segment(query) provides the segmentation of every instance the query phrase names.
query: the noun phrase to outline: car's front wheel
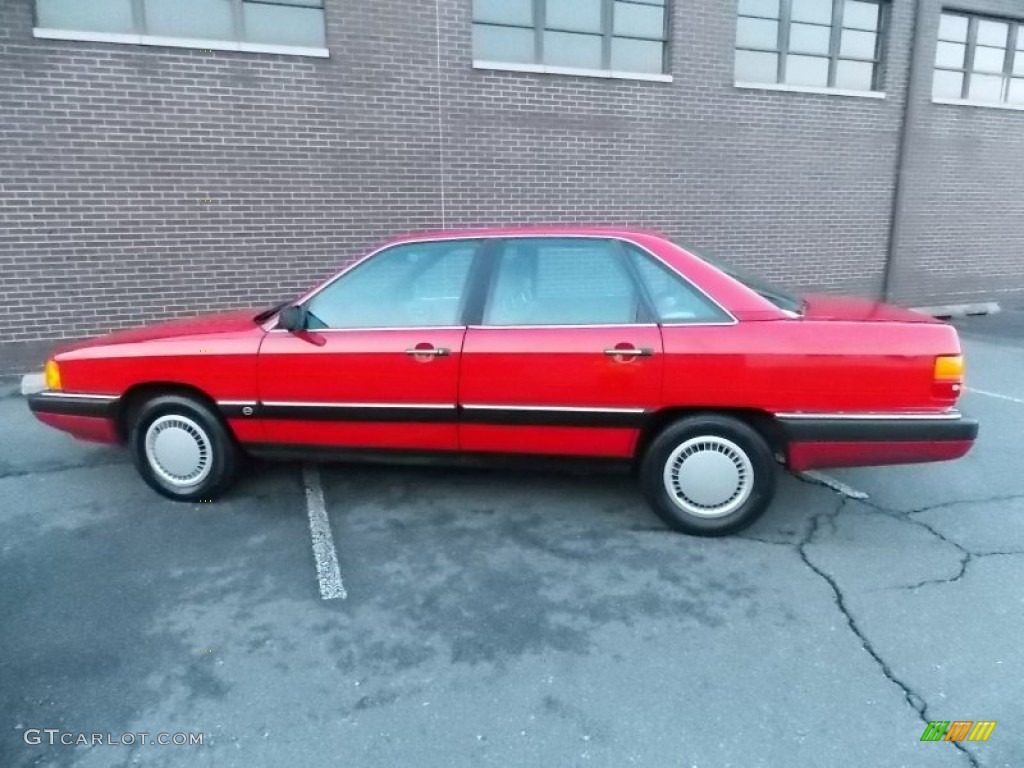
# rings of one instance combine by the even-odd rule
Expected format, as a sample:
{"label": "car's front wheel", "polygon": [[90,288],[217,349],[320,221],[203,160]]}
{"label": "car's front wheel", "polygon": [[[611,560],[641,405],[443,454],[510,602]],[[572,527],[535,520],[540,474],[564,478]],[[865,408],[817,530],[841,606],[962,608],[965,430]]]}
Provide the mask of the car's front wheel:
{"label": "car's front wheel", "polygon": [[181,501],[210,501],[225,489],[234,479],[239,462],[239,449],[224,424],[212,410],[197,399],[177,394],[168,394],[155,397],[143,403],[134,416],[129,439],[131,454],[136,467],[145,481],[160,494]]}
{"label": "car's front wheel", "polygon": [[683,418],[667,426],[649,445],[642,459],[640,478],[643,491],[654,511],[672,528],[685,533],[707,536],[719,536],[739,531],[754,522],[765,510],[774,496],[776,469],[771,450],[762,436],[747,424],[732,417],[715,414],[703,414]]}

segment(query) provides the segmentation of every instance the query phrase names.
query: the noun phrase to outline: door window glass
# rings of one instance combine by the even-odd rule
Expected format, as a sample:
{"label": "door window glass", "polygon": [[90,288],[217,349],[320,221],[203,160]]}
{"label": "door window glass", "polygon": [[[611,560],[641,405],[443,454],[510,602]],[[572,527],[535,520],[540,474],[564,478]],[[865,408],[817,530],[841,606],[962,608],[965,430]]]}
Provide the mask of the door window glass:
{"label": "door window glass", "polygon": [[459,240],[398,245],[375,255],[315,295],[308,303],[310,328],[344,328],[431,327],[460,325],[468,275],[479,241]]}
{"label": "door window glass", "polygon": [[508,240],[501,245],[494,281],[484,316],[486,325],[598,325],[635,323],[642,314],[640,298],[616,243],[600,239],[570,238],[524,238]]}

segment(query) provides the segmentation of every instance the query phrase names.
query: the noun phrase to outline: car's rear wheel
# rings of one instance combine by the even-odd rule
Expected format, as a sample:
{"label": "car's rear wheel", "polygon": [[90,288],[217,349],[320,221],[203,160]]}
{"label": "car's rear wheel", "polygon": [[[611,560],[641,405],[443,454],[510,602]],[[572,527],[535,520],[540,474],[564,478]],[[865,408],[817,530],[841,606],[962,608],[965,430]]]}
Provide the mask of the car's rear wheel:
{"label": "car's rear wheel", "polygon": [[750,525],[764,512],[775,494],[776,468],[769,445],[758,432],[738,419],[718,414],[702,414],[683,418],[667,426],[651,442],[642,459],[640,477],[643,492],[654,511],[673,529],[694,535],[715,536],[736,532]]}
{"label": "car's rear wheel", "polygon": [[240,457],[237,445],[220,418],[207,406],[197,399],[177,394],[168,394],[155,397],[143,403],[134,414],[129,439],[131,454],[136,467],[145,481],[159,493],[172,499],[184,501],[201,501],[212,500],[230,485],[236,475]]}

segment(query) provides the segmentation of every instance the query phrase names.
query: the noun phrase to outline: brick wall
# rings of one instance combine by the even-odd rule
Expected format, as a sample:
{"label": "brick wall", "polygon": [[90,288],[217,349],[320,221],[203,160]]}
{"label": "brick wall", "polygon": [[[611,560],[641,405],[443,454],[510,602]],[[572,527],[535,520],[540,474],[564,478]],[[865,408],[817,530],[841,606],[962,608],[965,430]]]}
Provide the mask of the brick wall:
{"label": "brick wall", "polygon": [[[881,288],[888,243],[913,13],[911,0],[894,0],[884,100],[738,89],[733,86],[734,7],[716,0],[674,0],[670,84],[472,70],[469,0],[326,2],[330,60],[32,39],[31,0],[0,0],[0,267],[4,296],[0,306],[0,342],[68,338],[205,309],[262,304],[293,294],[390,234],[417,229],[515,222],[630,223],[658,229],[794,286],[877,295]],[[1024,227],[1024,217],[1011,215],[1021,196],[1022,113],[925,104],[904,187],[905,215],[892,286],[901,300],[987,297],[1024,287],[1014,250]],[[922,24],[924,37],[934,39],[935,18]]]}

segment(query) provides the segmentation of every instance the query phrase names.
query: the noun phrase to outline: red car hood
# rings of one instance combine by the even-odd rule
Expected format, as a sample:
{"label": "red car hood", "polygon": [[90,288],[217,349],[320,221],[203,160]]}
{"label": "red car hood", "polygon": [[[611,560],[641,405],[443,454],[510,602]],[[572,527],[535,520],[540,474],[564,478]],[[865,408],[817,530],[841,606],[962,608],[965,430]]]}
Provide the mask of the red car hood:
{"label": "red car hood", "polygon": [[257,325],[254,318],[260,310],[248,309],[186,318],[115,332],[59,348],[58,353],[91,347],[134,343],[182,337],[246,331],[252,329]]}
{"label": "red car hood", "polygon": [[820,320],[884,322],[940,323],[941,321],[927,315],[904,308],[876,301],[859,298],[830,295],[806,295],[802,297],[806,302],[804,316],[809,319]]}

